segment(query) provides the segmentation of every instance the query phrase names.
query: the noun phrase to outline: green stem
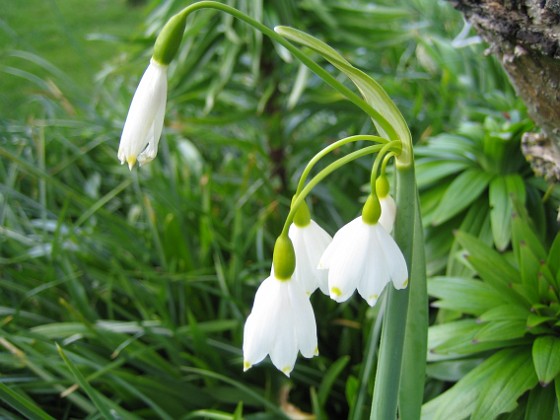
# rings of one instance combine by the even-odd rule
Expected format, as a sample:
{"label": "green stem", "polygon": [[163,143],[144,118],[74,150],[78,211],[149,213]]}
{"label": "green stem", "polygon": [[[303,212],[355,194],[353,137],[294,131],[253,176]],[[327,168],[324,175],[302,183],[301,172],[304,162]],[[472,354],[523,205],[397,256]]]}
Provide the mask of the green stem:
{"label": "green stem", "polygon": [[186,19],[189,14],[197,10],[208,8],[223,11],[248,24],[269,37],[290,51],[299,60],[328,84],[365,112],[380,125],[387,134],[392,138],[397,138],[395,131],[391,124],[376,110],[357,94],[352,91],[291,43],[268,27],[230,6],[214,1],[201,1],[188,6],[176,15],[181,16]]}
{"label": "green stem", "polygon": [[304,169],[300,177],[296,191],[295,196],[299,194],[303,188],[306,180],[309,174],[315,165],[318,161],[329,153],[338,148],[344,145],[352,142],[363,141],[367,141],[380,143],[384,144],[389,142],[389,140],[376,136],[368,135],[356,135],[347,137],[337,141],[326,147],[316,154],[309,162]]}
{"label": "green stem", "polygon": [[[424,384],[427,337],[427,299],[425,277],[424,247],[413,164],[406,167],[397,167],[397,219],[395,225],[395,238],[406,260],[409,273],[410,283],[407,289],[398,291],[392,288],[387,291],[387,310],[385,314],[375,381],[375,386],[370,419],[387,420],[396,418],[398,404],[400,408],[400,417],[407,420],[420,418],[420,413]],[[402,375],[403,371],[403,363],[406,369],[406,375]]]}
{"label": "green stem", "polygon": [[385,156],[391,151],[390,155],[399,154],[403,143],[399,140],[394,140],[384,145],[377,156],[374,162],[370,176],[371,192],[376,195],[376,179],[380,164],[385,161]]}
{"label": "green stem", "polygon": [[373,146],[369,146],[349,154],[341,158],[330,164],[311,179],[298,195],[291,205],[290,210],[282,230],[281,236],[288,234],[289,227],[293,220],[298,208],[313,188],[327,176],[334,171],[348,163],[361,157],[378,152],[384,146],[380,145],[375,145]]}

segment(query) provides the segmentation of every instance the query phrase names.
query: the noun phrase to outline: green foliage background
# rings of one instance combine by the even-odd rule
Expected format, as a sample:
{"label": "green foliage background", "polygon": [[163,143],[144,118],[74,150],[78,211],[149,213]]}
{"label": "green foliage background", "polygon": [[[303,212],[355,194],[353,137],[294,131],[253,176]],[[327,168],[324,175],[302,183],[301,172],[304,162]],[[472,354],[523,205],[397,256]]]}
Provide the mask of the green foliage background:
{"label": "green foliage background", "polygon": [[[288,403],[319,418],[364,418],[369,412],[380,307],[372,309],[356,298],[340,306],[318,294],[312,297],[318,323],[320,357],[299,361],[289,381],[266,361],[242,375],[241,342],[243,325],[259,282],[269,273],[272,244],[281,228],[299,172],[316,150],[343,136],[374,131],[368,119],[291,59],[285,51],[224,15],[201,11],[189,25],[180,55],[170,69],[170,92],[164,137],[157,161],[131,173],[116,161],[116,148],[130,99],[149,58],[155,36],[167,18],[188,3],[184,1],[153,1],[133,8],[124,2],[34,1],[36,7],[19,8],[7,0],[0,0],[4,13],[1,20],[0,215],[0,416],[43,418],[279,418],[286,415]],[[471,288],[450,297],[447,292],[456,284],[485,288],[486,279],[477,263],[465,264],[465,252],[489,247],[517,273],[520,269],[514,225],[531,231],[531,244],[551,261],[560,261],[555,216],[560,192],[532,175],[518,150],[521,134],[533,127],[497,62],[483,54],[484,46],[449,5],[425,0],[387,2],[312,0],[271,2],[234,0],[227,2],[271,26],[282,24],[305,30],[329,43],[350,61],[380,82],[403,112],[417,144],[418,175],[427,239],[428,273],[436,276],[429,288],[435,299],[431,338],[448,323],[470,322],[488,308],[456,306]],[[546,304],[546,329],[528,336],[519,321],[524,353],[504,341],[467,356],[447,355],[454,363],[433,360],[426,383],[426,412],[437,415],[437,401],[450,402],[444,391],[485,361],[505,352],[515,353],[512,360],[532,360],[527,348],[558,343],[558,275],[552,271],[551,295],[533,296],[529,306]],[[333,175],[314,192],[311,203],[315,217],[331,234],[359,212],[371,163],[365,159]],[[508,412],[520,396],[519,414],[538,403],[558,417],[558,379],[554,392],[535,383],[517,389]],[[559,373],[552,368],[545,378],[551,383]],[[513,210],[524,217],[510,223]],[[467,418],[476,408],[463,408]],[[443,281],[443,275],[464,280]]]}

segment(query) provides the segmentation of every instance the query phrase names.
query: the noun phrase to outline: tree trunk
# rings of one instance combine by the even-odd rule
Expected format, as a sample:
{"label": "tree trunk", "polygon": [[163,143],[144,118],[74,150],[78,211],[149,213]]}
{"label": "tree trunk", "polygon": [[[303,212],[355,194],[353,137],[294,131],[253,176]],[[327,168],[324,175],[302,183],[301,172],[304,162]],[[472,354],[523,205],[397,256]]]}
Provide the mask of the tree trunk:
{"label": "tree trunk", "polygon": [[490,52],[496,55],[500,60],[519,96],[523,99],[532,118],[541,129],[541,133],[526,133],[523,139],[523,151],[536,173],[541,175],[551,182],[560,182],[560,0],[450,0],[455,8],[461,11],[490,45]]}

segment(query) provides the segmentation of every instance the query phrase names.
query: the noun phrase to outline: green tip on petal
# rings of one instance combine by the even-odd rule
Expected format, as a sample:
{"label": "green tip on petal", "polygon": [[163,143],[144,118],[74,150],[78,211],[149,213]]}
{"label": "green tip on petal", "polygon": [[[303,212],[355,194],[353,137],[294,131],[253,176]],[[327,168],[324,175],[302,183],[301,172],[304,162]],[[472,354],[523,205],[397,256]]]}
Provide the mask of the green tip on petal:
{"label": "green tip on petal", "polygon": [[275,277],[279,280],[290,280],[295,270],[296,258],[294,248],[292,242],[288,236],[279,236],[276,241],[273,254],[273,265]]}
{"label": "green tip on petal", "polygon": [[376,179],[376,193],[379,198],[383,198],[387,196],[388,196],[390,188],[388,180],[386,176],[382,175]]}
{"label": "green tip on petal", "polygon": [[280,370],[287,376],[290,377],[290,374],[293,369],[292,367],[288,366],[287,366]]}
{"label": "green tip on petal", "polygon": [[381,206],[378,198],[376,195],[370,194],[363,208],[362,213],[362,218],[364,223],[372,225],[377,224],[381,215]]}
{"label": "green tip on petal", "polygon": [[[302,201],[297,210],[293,220],[294,224],[299,227],[304,227],[309,225],[311,221],[311,218],[309,209],[305,201]],[[295,200],[295,196],[292,202],[292,204]]]}
{"label": "green tip on petal", "polygon": [[168,65],[174,58],[178,50],[182,40],[186,24],[186,19],[184,15],[180,14],[176,14],[169,19],[158,36],[155,43],[154,48],[153,58],[158,64]]}
{"label": "green tip on petal", "polygon": [[342,295],[342,291],[337,287],[332,287],[330,290],[332,296],[338,297]]}
{"label": "green tip on petal", "polygon": [[248,370],[252,367],[252,364],[250,362],[246,361],[244,361],[243,364],[243,370],[244,372]]}

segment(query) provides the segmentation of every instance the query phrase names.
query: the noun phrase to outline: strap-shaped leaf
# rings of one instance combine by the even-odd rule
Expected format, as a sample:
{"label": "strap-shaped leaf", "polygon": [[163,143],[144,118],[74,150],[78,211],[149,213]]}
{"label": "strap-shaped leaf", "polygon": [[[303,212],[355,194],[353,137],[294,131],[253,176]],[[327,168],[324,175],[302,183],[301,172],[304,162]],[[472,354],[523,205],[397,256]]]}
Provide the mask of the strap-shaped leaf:
{"label": "strap-shaped leaf", "polygon": [[545,386],[557,377],[560,372],[560,339],[552,336],[543,336],[536,339],[533,344],[532,353],[535,370],[540,383]]}
{"label": "strap-shaped leaf", "polygon": [[[383,88],[374,80],[366,74],[352,65],[334,49],[318,39],[308,34],[290,27],[278,26],[274,28],[278,34],[293,42],[303,45],[315,51],[321,55],[334,66],[348,77],[356,86],[366,101],[375,111],[375,115],[370,115],[377,129],[382,136],[391,139],[401,139],[405,145],[411,145],[411,135],[403,116]],[[412,157],[410,156],[402,156],[401,159],[408,164]],[[403,149],[403,153],[412,153],[407,149]]]}
{"label": "strap-shaped leaf", "polygon": [[523,180],[519,174],[509,174],[507,175],[500,175],[491,180],[489,187],[489,198],[491,209],[491,226],[495,245],[500,250],[505,250],[511,240],[511,224],[513,209],[513,200],[521,204],[525,202],[526,191]]}

